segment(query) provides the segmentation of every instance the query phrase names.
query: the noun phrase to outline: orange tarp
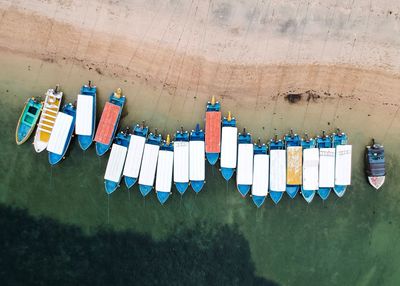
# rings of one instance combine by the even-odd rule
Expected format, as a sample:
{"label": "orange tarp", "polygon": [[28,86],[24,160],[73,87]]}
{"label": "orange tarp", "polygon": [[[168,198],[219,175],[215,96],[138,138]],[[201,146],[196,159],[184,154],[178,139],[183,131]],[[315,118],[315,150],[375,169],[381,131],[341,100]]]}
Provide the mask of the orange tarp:
{"label": "orange tarp", "polygon": [[205,137],[205,149],[206,153],[220,153],[221,131],[221,112],[217,112],[211,111],[213,112],[206,112],[206,116]]}
{"label": "orange tarp", "polygon": [[292,146],[294,147],[288,147],[287,150],[287,184],[292,185],[301,185],[302,183],[302,147],[296,147]]}
{"label": "orange tarp", "polygon": [[113,136],[114,131],[114,127],[118,118],[119,112],[121,107],[108,102],[105,105],[96,133],[94,141],[107,145],[110,144]]}

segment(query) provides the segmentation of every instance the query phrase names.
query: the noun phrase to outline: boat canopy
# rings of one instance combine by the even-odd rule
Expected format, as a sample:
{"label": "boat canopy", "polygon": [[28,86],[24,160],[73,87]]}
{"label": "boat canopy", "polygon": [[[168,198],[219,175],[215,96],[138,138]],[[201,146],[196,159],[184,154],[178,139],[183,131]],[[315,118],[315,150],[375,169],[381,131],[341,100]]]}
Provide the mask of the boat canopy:
{"label": "boat canopy", "polygon": [[119,114],[121,107],[108,102],[106,102],[103,112],[101,116],[100,120],[95,137],[95,141],[103,144],[108,145],[112,139],[114,133],[115,125],[117,122]]}
{"label": "boat canopy", "polygon": [[259,196],[267,196],[268,192],[269,182],[269,155],[265,154],[255,154],[254,157],[253,180],[252,191],[252,195]]}
{"label": "boat canopy", "polygon": [[123,173],[124,176],[134,178],[138,178],[144,149],[146,138],[141,136],[135,135],[131,135],[127,156]]}
{"label": "boat canopy", "polygon": [[156,170],[158,155],[160,146],[159,145],[149,144],[145,144],[142,162],[141,169],[140,167],[139,184],[142,185],[153,186]]}
{"label": "boat canopy", "polygon": [[270,151],[270,189],[271,191],[280,192],[285,192],[286,188],[286,150],[279,150],[275,149]]}
{"label": "boat canopy", "polygon": [[335,174],[335,185],[350,185],[351,183],[351,166],[352,150],[352,146],[350,145],[339,145],[336,147],[336,151]]}
{"label": "boat canopy", "polygon": [[221,154],[221,159],[220,166],[223,168],[236,168],[237,158],[237,127],[223,127],[222,130]]}
{"label": "boat canopy", "polygon": [[318,190],[319,184],[319,179],[318,181],[319,173],[319,149],[317,148],[309,148],[303,150],[303,189],[311,191],[312,190]]}
{"label": "boat canopy", "polygon": [[204,150],[208,153],[220,153],[221,145],[220,147],[221,141],[221,112],[217,111],[210,111],[206,113],[205,136],[205,142],[206,150]]}
{"label": "boat canopy", "polygon": [[119,145],[114,143],[111,150],[110,156],[108,161],[104,178],[106,180],[118,183],[120,182],[122,172],[127,152],[127,147]]}
{"label": "boat canopy", "polygon": [[175,141],[174,144],[174,182],[179,183],[188,183],[189,181],[189,142],[185,141]]}
{"label": "boat canopy", "polygon": [[238,149],[237,178],[236,180],[238,185],[252,185],[253,179],[253,144],[244,143],[242,144],[238,144]]}
{"label": "boat canopy", "polygon": [[172,181],[173,161],[173,155],[174,155],[173,151],[161,150],[160,149],[158,156],[157,170],[156,181],[156,191],[163,192],[171,192]]}
{"label": "boat canopy", "polygon": [[335,184],[334,185],[335,171],[335,148],[320,148],[319,151],[320,158],[319,159],[319,187],[322,188],[333,188]]}
{"label": "boat canopy", "polygon": [[301,185],[302,181],[302,147],[300,146],[288,146],[287,149],[287,184],[290,185]]}
{"label": "boat canopy", "polygon": [[205,179],[205,142],[203,141],[199,141],[195,140],[197,141],[190,141],[189,143],[190,155],[189,160],[190,164],[189,171],[189,177],[191,181],[204,181]]}
{"label": "boat canopy", "polygon": [[62,112],[59,112],[57,115],[52,132],[51,133],[47,148],[48,151],[58,155],[62,155],[65,145],[66,141],[67,141],[73,119],[73,117],[69,115]]}
{"label": "boat canopy", "polygon": [[79,94],[77,99],[76,120],[76,126],[75,133],[78,135],[92,135],[93,121],[93,103],[94,97],[89,95],[85,95]]}

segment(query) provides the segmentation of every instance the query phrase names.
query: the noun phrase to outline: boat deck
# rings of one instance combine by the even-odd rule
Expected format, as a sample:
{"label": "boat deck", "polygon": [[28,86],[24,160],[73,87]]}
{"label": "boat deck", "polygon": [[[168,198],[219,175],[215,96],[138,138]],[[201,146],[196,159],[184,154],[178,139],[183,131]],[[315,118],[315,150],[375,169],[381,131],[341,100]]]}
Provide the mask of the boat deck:
{"label": "boat deck", "polygon": [[97,130],[94,141],[107,145],[110,143],[114,135],[115,125],[117,122],[119,114],[121,107],[111,103],[107,102],[105,105]]}
{"label": "boat deck", "polygon": [[56,118],[52,132],[48,143],[47,150],[58,155],[62,155],[65,145],[66,141],[67,141],[71,126],[73,122],[73,117],[70,115],[66,114],[62,112],[59,112]]}
{"label": "boat deck", "polygon": [[88,135],[86,136],[92,135],[93,127],[93,105],[94,97],[90,95],[85,95],[79,94],[77,100],[76,123],[76,128],[75,133],[78,135]]}
{"label": "boat deck", "polygon": [[220,153],[221,145],[221,112],[218,112],[214,111],[212,112],[206,112],[205,136],[205,152],[210,153]]}

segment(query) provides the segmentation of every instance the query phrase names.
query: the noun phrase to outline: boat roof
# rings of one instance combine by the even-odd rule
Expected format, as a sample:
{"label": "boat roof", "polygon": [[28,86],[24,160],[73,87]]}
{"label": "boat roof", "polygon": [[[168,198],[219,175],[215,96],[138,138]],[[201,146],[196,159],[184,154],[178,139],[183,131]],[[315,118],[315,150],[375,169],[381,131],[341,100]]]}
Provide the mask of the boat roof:
{"label": "boat roof", "polygon": [[119,183],[124,165],[127,152],[127,147],[113,143],[109,159],[107,165],[105,174],[104,179],[107,180],[114,182]]}
{"label": "boat roof", "polygon": [[335,174],[335,184],[338,185],[350,185],[351,181],[351,167],[352,149],[352,145],[338,145],[336,148]]}
{"label": "boat roof", "polygon": [[138,178],[144,149],[146,138],[141,136],[135,135],[131,135],[130,142],[129,141],[128,151],[126,159],[125,166],[123,171],[123,175],[129,177],[134,178]]}
{"label": "boat roof", "polygon": [[284,192],[286,189],[286,151],[284,150],[278,150],[274,149],[276,150],[270,150],[270,189],[271,191],[280,192]]}
{"label": "boat roof", "polygon": [[170,192],[171,190],[172,183],[173,161],[173,157],[174,153],[170,151],[166,150],[160,150],[158,156],[157,170],[156,181],[156,191],[163,192]]}
{"label": "boat roof", "polygon": [[238,145],[238,155],[237,172],[237,176],[236,181],[238,185],[251,185],[253,180],[253,144],[251,143],[242,144],[244,143]]}
{"label": "boat roof", "polygon": [[309,148],[303,150],[303,182],[302,180],[304,190],[318,190],[319,184],[319,149],[317,148]]}
{"label": "boat roof", "polygon": [[101,116],[94,140],[97,142],[107,145],[110,143],[114,135],[114,132],[115,126],[118,122],[119,113],[121,109],[121,107],[111,103],[107,102],[106,103],[103,112]]}
{"label": "boat roof", "polygon": [[190,141],[189,144],[189,161],[190,165],[189,170],[189,179],[192,181],[204,181],[205,179],[205,142],[203,141]]}
{"label": "boat roof", "polygon": [[300,146],[288,146],[287,149],[287,184],[292,185],[301,185],[302,181],[302,147]]}
{"label": "boat roof", "polygon": [[62,155],[64,150],[65,144],[68,138],[69,133],[71,126],[73,122],[73,117],[70,115],[66,114],[60,111],[57,115],[52,131],[50,137],[47,148],[48,151],[54,153],[58,155]]}
{"label": "boat roof", "polygon": [[253,180],[252,191],[252,195],[261,196],[265,196],[268,194],[269,182],[269,155],[265,154],[255,154],[254,157]]}
{"label": "boat roof", "polygon": [[141,167],[140,169],[139,182],[142,185],[153,186],[156,170],[158,155],[160,146],[152,144],[146,143],[144,149],[144,150]]}
{"label": "boat roof", "polygon": [[217,111],[212,111],[214,112],[206,112],[205,136],[205,140],[206,152],[209,153],[220,153],[221,141],[221,112]]}
{"label": "boat roof", "polygon": [[220,163],[221,167],[226,168],[236,168],[237,154],[237,129],[236,127],[232,127],[228,126],[230,127],[223,127],[222,129],[221,148],[221,158]]}
{"label": "boat roof", "polygon": [[90,95],[85,95],[79,94],[77,99],[76,122],[76,128],[75,133],[78,135],[92,135],[93,127],[93,105],[94,97]]}
{"label": "boat roof", "polygon": [[335,167],[335,148],[320,148],[319,151],[319,187],[327,188],[331,188],[334,187]]}
{"label": "boat roof", "polygon": [[174,182],[185,183],[189,182],[189,142],[187,141],[175,141],[174,144]]}

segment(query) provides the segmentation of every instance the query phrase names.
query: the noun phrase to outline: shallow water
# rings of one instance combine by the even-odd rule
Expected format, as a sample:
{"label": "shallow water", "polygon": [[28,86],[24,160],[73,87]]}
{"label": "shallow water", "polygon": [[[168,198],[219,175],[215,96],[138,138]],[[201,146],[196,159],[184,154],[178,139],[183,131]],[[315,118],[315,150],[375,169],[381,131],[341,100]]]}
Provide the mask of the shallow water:
{"label": "shallow water", "polygon": [[[5,246],[0,265],[14,275],[0,274],[8,284],[31,281],[27,277],[45,280],[50,284],[62,275],[64,284],[123,284],[136,279],[138,284],[199,284],[240,285],[244,284],[269,285],[398,285],[400,281],[400,248],[397,242],[400,236],[399,179],[400,158],[395,152],[400,140],[400,123],[394,109],[375,108],[363,105],[351,107],[343,100],[303,105],[290,105],[281,98],[267,106],[265,110],[257,110],[255,123],[254,110],[229,99],[222,103],[223,110],[233,109],[241,127],[245,125],[256,137],[261,136],[264,140],[272,136],[275,128],[280,135],[290,127],[316,132],[323,128],[330,129],[337,125],[347,132],[353,145],[353,181],[344,198],[339,199],[332,193],[328,201],[323,204],[318,197],[308,206],[300,196],[290,201],[286,195],[276,207],[269,198],[261,209],[256,209],[250,198],[242,199],[232,181],[226,184],[216,167],[206,166],[206,187],[197,196],[190,188],[181,199],[176,190],[164,207],[159,204],[154,193],[143,199],[135,186],[129,193],[123,186],[108,199],[104,191],[103,178],[108,155],[99,159],[92,148],[83,153],[74,140],[65,160],[59,166],[49,167],[46,153],[36,154],[30,142],[18,147],[14,141],[15,127],[25,99],[29,96],[41,94],[48,88],[64,78],[62,85],[68,100],[72,101],[83,79],[90,77],[100,88],[99,106],[103,106],[105,97],[118,83],[117,79],[102,77],[92,71],[86,71],[74,66],[64,66],[20,57],[16,59],[5,60],[0,75],[1,154],[0,159],[1,244]],[[170,115],[183,106],[175,106],[166,113],[162,104],[150,105],[160,92],[125,84],[124,89],[129,96],[129,113],[125,111],[122,126],[146,119],[151,128],[158,127],[171,133],[182,124],[190,126],[203,118],[205,102],[188,98],[185,104],[194,108],[178,119]],[[362,157],[364,149],[372,135],[384,142],[387,152],[387,180],[380,192],[374,191],[367,183],[364,175]],[[86,277],[82,269],[90,269]]]}

